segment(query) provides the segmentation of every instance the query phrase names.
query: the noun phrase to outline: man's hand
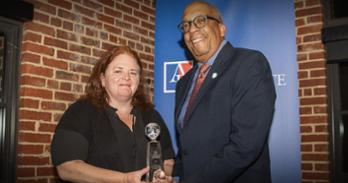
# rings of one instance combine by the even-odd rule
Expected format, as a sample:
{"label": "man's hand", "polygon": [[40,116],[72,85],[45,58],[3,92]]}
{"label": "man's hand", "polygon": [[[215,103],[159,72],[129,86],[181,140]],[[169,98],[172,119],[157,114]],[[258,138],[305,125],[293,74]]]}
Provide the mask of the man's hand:
{"label": "man's hand", "polygon": [[152,182],[155,183],[174,183],[173,180],[174,179],[170,176],[166,176],[164,171],[160,169],[154,172],[154,178]]}

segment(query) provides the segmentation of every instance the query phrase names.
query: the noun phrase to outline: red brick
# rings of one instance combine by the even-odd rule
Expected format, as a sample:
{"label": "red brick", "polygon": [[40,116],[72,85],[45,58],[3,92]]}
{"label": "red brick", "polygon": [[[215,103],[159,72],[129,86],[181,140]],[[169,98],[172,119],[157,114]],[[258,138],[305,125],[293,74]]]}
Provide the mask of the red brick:
{"label": "red brick", "polygon": [[310,60],[317,59],[325,59],[325,52],[313,52],[315,53],[311,53],[309,54],[309,58]]}
{"label": "red brick", "polygon": [[21,79],[21,85],[40,86],[38,87],[42,86],[41,87],[45,86],[45,84],[46,80],[42,78],[35,77],[24,75],[26,76],[22,76]]}
{"label": "red brick", "polygon": [[306,3],[306,7],[311,6],[321,5],[321,4],[320,0],[306,0],[305,3]]}
{"label": "red brick", "polygon": [[22,64],[21,66],[21,70],[22,74],[30,74],[34,75],[43,76],[50,78],[53,76],[53,70],[48,68],[41,67],[27,64]]}
{"label": "red brick", "polygon": [[20,114],[21,119],[34,120],[36,120],[49,121],[47,122],[51,121],[51,113],[45,112],[32,111],[26,110],[22,109],[24,110],[20,110],[19,114]]}
{"label": "red brick", "polygon": [[[299,35],[311,33],[320,33],[322,28],[323,28],[323,25],[319,24],[320,25],[311,25],[303,27],[299,27],[297,30],[297,34]],[[308,43],[308,40],[307,41]]]}
{"label": "red brick", "polygon": [[35,131],[35,122],[25,121],[20,121],[19,125],[19,129],[21,130],[28,131]]}
{"label": "red brick", "polygon": [[320,123],[326,124],[328,121],[327,116],[301,116],[300,119],[301,124],[322,124]]}
{"label": "red brick", "polygon": [[99,4],[91,1],[89,0],[83,0],[83,5],[89,8],[96,10],[100,12],[102,11],[102,5]]}
{"label": "red brick", "polygon": [[322,23],[323,21],[322,15],[315,15],[317,16],[313,16],[307,17],[307,21],[309,24],[312,23]]}
{"label": "red brick", "polygon": [[53,80],[47,80],[47,87],[53,89],[58,89],[58,87],[59,83],[57,81]]}
{"label": "red brick", "polygon": [[24,142],[39,143],[50,143],[51,141],[50,135],[48,134],[41,134],[35,133],[37,134],[32,133],[28,133],[22,132],[20,133],[19,134],[19,138],[20,142]]}
{"label": "red brick", "polygon": [[56,125],[54,124],[40,123],[39,130],[41,132],[50,132],[54,133],[55,131]]}
{"label": "red brick", "polygon": [[302,154],[302,161],[328,161],[328,159],[329,159],[327,154],[319,154],[309,153],[305,153],[307,154]]}
{"label": "red brick", "polygon": [[75,4],[74,7],[76,12],[83,14],[89,17],[93,17],[95,14],[95,12],[91,10]]}
{"label": "red brick", "polygon": [[130,8],[127,6],[125,6],[121,4],[118,2],[116,2],[116,9],[120,10],[122,12],[127,13],[131,15],[132,15],[132,8]]}
{"label": "red brick", "polygon": [[327,93],[326,88],[314,88],[314,94],[317,95],[325,95]]}
{"label": "red brick", "polygon": [[29,42],[24,42],[22,45],[22,51],[29,51],[34,52],[39,54],[43,54],[51,56],[53,56],[54,52],[54,50],[55,49],[51,48],[41,45],[36,44]]}
{"label": "red brick", "polygon": [[49,16],[42,13],[40,13],[36,11],[34,11],[34,15],[33,19],[37,21],[39,21],[45,23],[49,23]]}
{"label": "red brick", "polygon": [[19,153],[20,154],[42,154],[43,152],[43,145],[39,145],[25,144],[20,144],[16,147],[18,147],[17,150]]}
{"label": "red brick", "polygon": [[67,49],[67,42],[65,41],[60,40],[48,37],[45,37],[44,42],[45,46],[46,45],[52,46],[60,48]]}
{"label": "red brick", "polygon": [[63,90],[67,91],[71,91],[72,86],[71,83],[63,82],[61,82],[60,85],[60,89]]}
{"label": "red brick", "polygon": [[313,165],[310,163],[302,163],[301,165],[301,169],[304,170],[313,170]]}
{"label": "red brick", "polygon": [[97,14],[97,16],[98,20],[102,21],[104,23],[108,23],[113,25],[114,23],[114,18],[112,17],[101,14]]}
{"label": "red brick", "polygon": [[42,101],[41,104],[41,108],[45,110],[53,110],[64,111],[66,108],[66,104],[64,103],[56,102],[46,101]]}
{"label": "red brick", "polygon": [[40,55],[29,53],[22,53],[22,60],[21,58],[23,64],[24,61],[25,62],[40,63]]}
{"label": "red brick", "polygon": [[17,168],[16,172],[18,177],[34,177],[35,175],[35,168],[31,167],[17,167]]}
{"label": "red brick", "polygon": [[104,24],[105,31],[106,30],[110,32],[110,33],[117,34],[121,34],[122,30],[114,26],[110,26],[106,24]]}
{"label": "red brick", "polygon": [[326,104],[327,102],[327,98],[325,97],[311,97],[309,98],[300,98],[300,103],[301,107],[303,105],[307,105],[322,104]]}
{"label": "red brick", "polygon": [[152,8],[150,8],[146,6],[141,6],[141,11],[147,13],[151,15],[155,15],[155,10]]}
{"label": "red brick", "polygon": [[64,59],[70,61],[77,61],[79,60],[79,56],[76,54],[69,52],[58,50],[57,53],[57,58],[62,59]]}
{"label": "red brick", "polygon": [[308,69],[321,68],[325,68],[325,64],[327,64],[323,61],[312,61],[310,62],[305,62],[299,63],[299,69],[301,70]]}
{"label": "red brick", "polygon": [[141,35],[148,36],[148,31],[145,29],[141,28],[137,26],[133,26],[133,31],[136,33],[143,34]]}
{"label": "red brick", "polygon": [[24,96],[29,96],[41,98],[46,99],[52,99],[52,92],[48,90],[44,89],[31,88],[25,87],[21,87],[20,92],[21,90],[21,95]]}
{"label": "red brick", "polygon": [[106,7],[104,7],[104,13],[113,17],[117,18],[121,18],[122,17],[122,13],[123,12],[119,11]]}
{"label": "red brick", "polygon": [[81,19],[76,15],[74,14],[62,9],[58,9],[58,16],[65,19],[70,20],[74,22],[77,22]]}
{"label": "red brick", "polygon": [[70,66],[69,65],[71,71],[79,72],[82,73],[91,74],[92,72],[92,68],[90,66],[86,66],[81,64],[77,64],[71,63]]}
{"label": "red brick", "polygon": [[41,43],[41,40],[42,36],[38,34],[30,32],[26,32],[23,39],[25,41],[30,41],[38,43]]}
{"label": "red brick", "polygon": [[295,11],[295,13],[296,17],[300,17],[312,15],[319,14],[323,13],[322,12],[322,8],[320,7],[312,7],[314,8],[309,8],[298,10]]}
{"label": "red brick", "polygon": [[55,34],[55,30],[51,27],[44,25],[33,22],[27,22],[25,23],[24,24],[24,30],[30,30],[34,32],[42,33],[47,35],[54,36]]}
{"label": "red brick", "polygon": [[54,99],[57,100],[72,101],[76,100],[77,97],[73,94],[69,93],[61,92],[56,91],[55,94],[55,95]]}
{"label": "red brick", "polygon": [[123,18],[124,20],[133,24],[139,24],[140,20],[139,22],[139,19],[134,17],[135,16],[124,15]]}
{"label": "red brick", "polygon": [[[303,38],[303,42],[308,42],[321,41],[321,35],[319,34],[315,34],[311,35],[305,35]],[[312,58],[311,57],[311,53],[310,55],[310,59],[314,59]],[[323,54],[323,53],[324,52],[320,53]]]}
{"label": "red brick", "polygon": [[299,18],[300,19],[296,19],[295,23],[297,28],[298,27],[305,25],[305,20],[303,18]]}
{"label": "red brick", "polygon": [[303,8],[304,6],[304,2],[300,1],[296,1],[298,2],[295,2],[295,9]]}
{"label": "red brick", "polygon": [[82,37],[80,38],[84,46],[85,45],[97,47],[100,47],[100,41],[98,40],[91,39],[86,37]]}
{"label": "red brick", "polygon": [[298,71],[298,79],[303,79],[308,78],[308,72],[306,71]]}
{"label": "red brick", "polygon": [[134,12],[134,16],[135,16],[142,19],[147,20],[148,20],[149,16],[143,12],[141,11],[134,10],[133,14]]}
{"label": "red brick", "polygon": [[[81,61],[80,59],[81,63],[82,63],[94,65],[97,63],[97,59],[93,57],[87,56],[81,56]],[[96,49],[93,49],[93,54],[95,50]],[[102,52],[101,50],[100,52]]]}
{"label": "red brick", "polygon": [[57,70],[56,73],[56,77],[57,79],[61,79],[69,81],[77,81],[79,80],[79,76],[76,74],[71,73],[63,71],[61,71]]}
{"label": "red brick", "polygon": [[37,175],[40,176],[51,176],[56,175],[55,172],[54,168],[52,167],[38,167],[37,170]]}
{"label": "red brick", "polygon": [[320,132],[320,133],[324,132],[328,132],[328,126],[326,125],[317,125],[319,126],[315,126],[315,132]]}
{"label": "red brick", "polygon": [[114,5],[114,4],[113,0],[99,0],[99,2],[105,5],[113,7]]}
{"label": "red brick", "polygon": [[300,128],[301,134],[304,133],[309,133],[313,131],[311,126],[301,126]]}
{"label": "red brick", "polygon": [[31,108],[38,109],[39,107],[39,100],[32,99],[26,98],[21,98],[20,101],[20,107]]}
{"label": "red brick", "polygon": [[55,26],[60,27],[62,26],[62,22],[61,19],[55,17],[51,17],[50,22],[50,24]]}
{"label": "red brick", "polygon": [[123,36],[130,39],[137,41],[138,41],[140,37],[138,35],[131,32],[125,31],[123,31]]}
{"label": "red brick", "polygon": [[327,164],[315,164],[315,170],[322,171],[329,171],[329,164],[325,163]]}
{"label": "red brick", "polygon": [[63,29],[71,31],[73,31],[73,24],[72,23],[67,21],[63,21]]}
{"label": "red brick", "polygon": [[314,113],[318,113],[321,114],[319,113],[326,114],[328,112],[327,109],[327,107],[325,106],[315,106],[313,107]]}
{"label": "red brick", "polygon": [[96,28],[101,29],[102,27],[102,23],[91,19],[86,17],[82,17],[82,24],[95,27]]}
{"label": "red brick", "polygon": [[303,172],[302,174],[302,178],[305,179],[310,179],[318,181],[319,180],[328,180],[329,178],[329,173],[325,172]]}
{"label": "red brick", "polygon": [[147,28],[151,30],[155,30],[155,25],[150,23],[144,22],[146,21],[141,21],[141,26]]}
{"label": "red brick", "polygon": [[300,114],[312,114],[312,108],[310,107],[300,107]]}
{"label": "red brick", "polygon": [[329,148],[327,144],[315,144],[314,147],[315,152],[328,152],[329,150]]}
{"label": "red brick", "polygon": [[299,82],[299,86],[302,87],[311,87],[315,86],[326,85],[326,79],[307,79],[305,80],[300,80]]}
{"label": "red brick", "polygon": [[132,24],[130,23],[128,23],[124,21],[118,20],[116,18],[116,23],[114,24],[118,27],[119,27],[123,28],[127,30],[131,30],[132,28]]}
{"label": "red brick", "polygon": [[[50,162],[48,157],[44,157],[28,156],[19,156],[17,160],[18,162],[18,164],[23,165],[48,165],[49,163]],[[40,134],[34,134],[34,135],[38,136]],[[45,136],[50,136],[48,135],[47,135]],[[21,134],[20,135],[21,137]]]}
{"label": "red brick", "polygon": [[34,4],[34,9],[40,10],[50,14],[55,15],[56,13],[56,9],[55,7],[39,1],[31,1],[32,4]]}
{"label": "red brick", "polygon": [[310,88],[306,89],[304,89],[303,92],[304,96],[312,96],[312,89]]}
{"label": "red brick", "polygon": [[139,9],[140,6],[139,3],[131,0],[127,0],[126,2],[125,0],[125,4],[130,6],[136,9]]}
{"label": "red brick", "polygon": [[301,144],[301,152],[312,152],[313,150],[313,148],[311,144]]}
{"label": "red brick", "polygon": [[56,6],[60,6],[58,7],[64,8],[68,10],[72,9],[72,3],[68,1],[64,0],[48,0],[49,3],[54,5]]}
{"label": "red brick", "polygon": [[298,50],[299,52],[316,51],[320,50],[321,52],[324,48],[324,47],[322,43],[314,43],[310,44],[306,44],[300,45],[298,46]]}
{"label": "red brick", "polygon": [[43,56],[43,61],[44,65],[51,67],[57,68],[60,69],[67,70],[68,66],[66,62],[58,60],[48,58],[44,57]]}
{"label": "red brick", "polygon": [[301,141],[304,142],[327,142],[328,140],[328,136],[323,134],[319,134],[321,135],[301,135]]}
{"label": "red brick", "polygon": [[115,44],[111,44],[104,42],[102,42],[102,49],[107,50],[108,50],[115,46]]}

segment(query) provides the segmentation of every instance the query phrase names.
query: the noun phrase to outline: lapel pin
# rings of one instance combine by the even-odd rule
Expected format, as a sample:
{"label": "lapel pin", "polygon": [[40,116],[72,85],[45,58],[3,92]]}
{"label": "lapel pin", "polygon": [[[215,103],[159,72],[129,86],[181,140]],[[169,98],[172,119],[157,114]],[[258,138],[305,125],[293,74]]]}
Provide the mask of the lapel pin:
{"label": "lapel pin", "polygon": [[215,79],[216,78],[218,74],[217,73],[213,73],[212,75],[212,79]]}

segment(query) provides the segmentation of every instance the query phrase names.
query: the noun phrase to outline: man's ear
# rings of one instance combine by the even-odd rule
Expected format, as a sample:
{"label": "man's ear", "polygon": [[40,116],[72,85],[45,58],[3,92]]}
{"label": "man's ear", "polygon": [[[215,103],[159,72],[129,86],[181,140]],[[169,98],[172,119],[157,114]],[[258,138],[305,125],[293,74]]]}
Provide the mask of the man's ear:
{"label": "man's ear", "polygon": [[227,30],[225,25],[220,23],[219,26],[220,33],[221,37],[225,37],[225,34]]}

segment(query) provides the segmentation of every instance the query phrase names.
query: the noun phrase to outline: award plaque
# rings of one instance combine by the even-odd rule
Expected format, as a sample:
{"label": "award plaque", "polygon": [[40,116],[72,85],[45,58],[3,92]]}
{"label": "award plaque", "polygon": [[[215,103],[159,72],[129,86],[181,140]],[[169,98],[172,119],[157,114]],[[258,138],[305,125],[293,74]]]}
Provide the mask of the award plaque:
{"label": "award plaque", "polygon": [[146,125],[145,130],[145,134],[150,140],[147,144],[147,158],[146,162],[150,169],[148,173],[146,175],[146,181],[152,182],[150,181],[152,181],[154,177],[154,173],[158,170],[162,170],[163,166],[161,148],[160,142],[156,140],[157,138],[160,134],[160,126],[156,123],[150,123]]}

